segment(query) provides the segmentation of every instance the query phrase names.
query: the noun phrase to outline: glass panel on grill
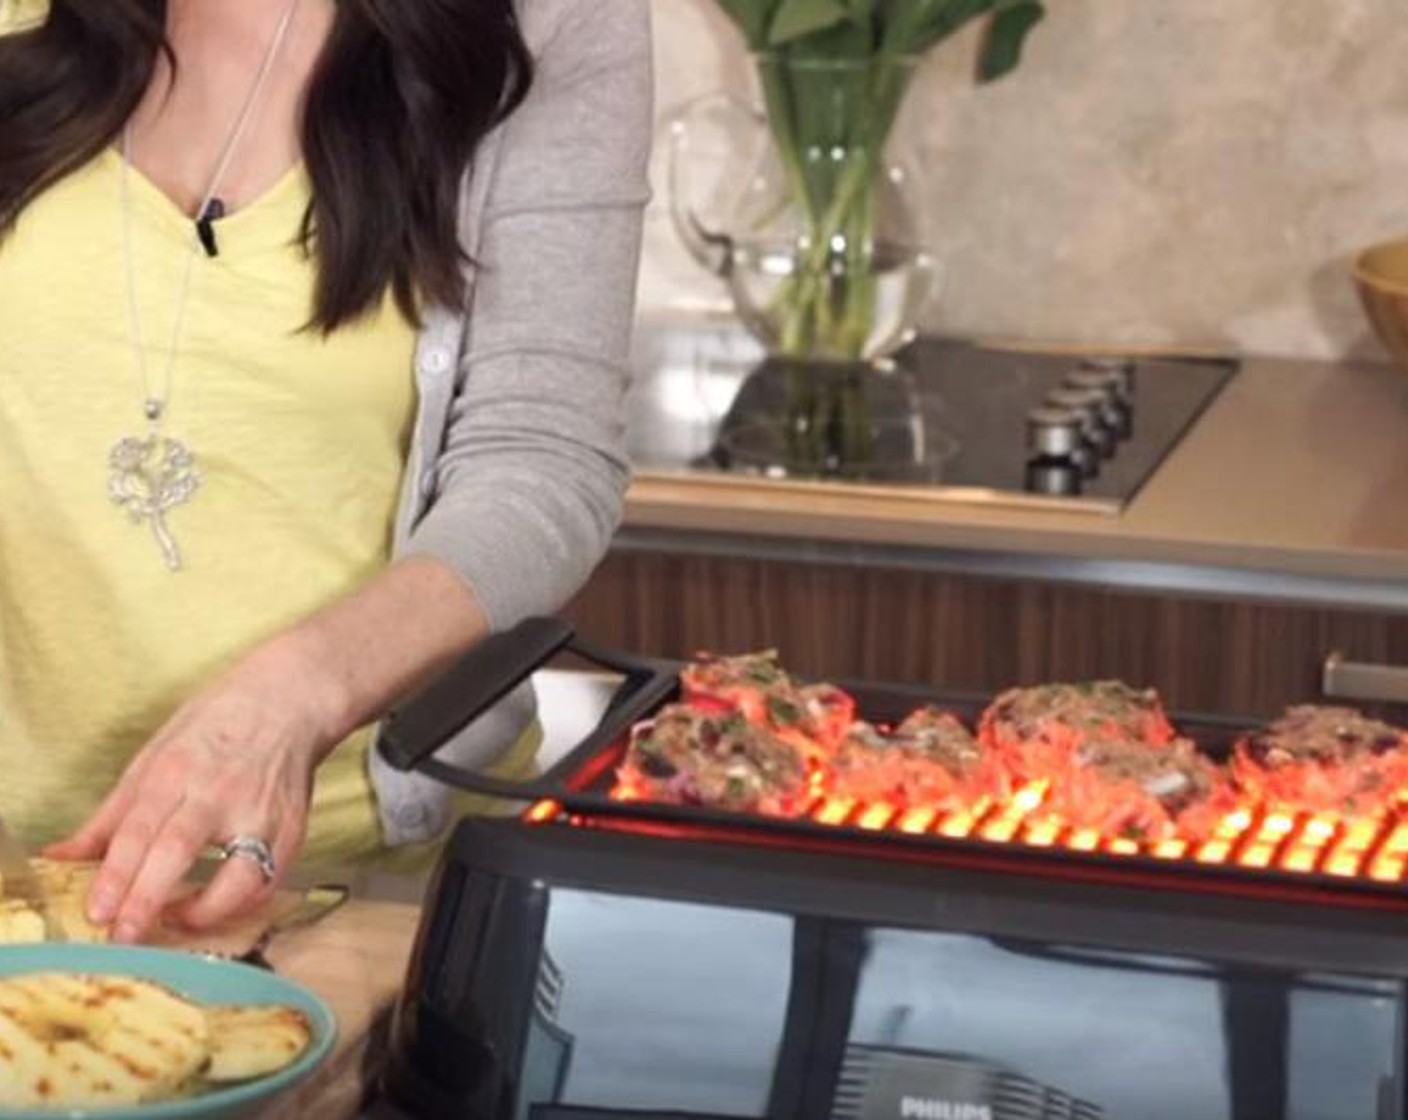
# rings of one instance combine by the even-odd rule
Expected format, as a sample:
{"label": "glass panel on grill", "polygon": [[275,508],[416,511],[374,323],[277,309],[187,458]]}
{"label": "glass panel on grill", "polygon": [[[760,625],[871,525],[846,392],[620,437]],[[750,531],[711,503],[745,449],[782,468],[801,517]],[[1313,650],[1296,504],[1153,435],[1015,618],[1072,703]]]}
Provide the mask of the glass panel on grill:
{"label": "glass panel on grill", "polygon": [[787,1015],[795,926],[790,916],[563,889],[553,890],[543,946],[552,969],[540,986],[539,1003],[552,1008],[551,1016],[537,1015],[534,1030],[546,1033],[539,1050],[547,1056],[565,1055],[554,1089],[551,1076],[539,1076],[537,1095],[524,1103],[621,1110],[625,1113],[754,1117],[765,1116]]}
{"label": "glass panel on grill", "polygon": [[[1047,1117],[1077,1115],[1108,1120],[1225,1120],[1372,1120],[1399,1113],[1405,1095],[1395,1058],[1401,983],[1342,976],[1287,974],[1216,966],[1204,961],[932,932],[870,930],[858,985],[834,1120],[863,1120],[897,1116],[903,1099],[933,1103],[936,1115]],[[1389,1112],[1380,1111],[1386,1092],[1394,1102]]]}

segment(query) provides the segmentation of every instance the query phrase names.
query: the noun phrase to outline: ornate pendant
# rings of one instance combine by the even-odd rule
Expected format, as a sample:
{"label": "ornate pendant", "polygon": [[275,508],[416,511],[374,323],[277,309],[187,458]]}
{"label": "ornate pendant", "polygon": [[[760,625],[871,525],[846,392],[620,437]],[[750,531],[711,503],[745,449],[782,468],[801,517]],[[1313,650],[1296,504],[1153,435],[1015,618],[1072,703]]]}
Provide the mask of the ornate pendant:
{"label": "ornate pendant", "polygon": [[132,437],[121,439],[110,451],[108,491],[112,501],[127,511],[134,524],[149,523],[162,552],[166,567],[174,573],[183,567],[180,550],[166,522],[166,511],[189,501],[202,482],[193,455],[180,441],[153,433],[144,438]]}

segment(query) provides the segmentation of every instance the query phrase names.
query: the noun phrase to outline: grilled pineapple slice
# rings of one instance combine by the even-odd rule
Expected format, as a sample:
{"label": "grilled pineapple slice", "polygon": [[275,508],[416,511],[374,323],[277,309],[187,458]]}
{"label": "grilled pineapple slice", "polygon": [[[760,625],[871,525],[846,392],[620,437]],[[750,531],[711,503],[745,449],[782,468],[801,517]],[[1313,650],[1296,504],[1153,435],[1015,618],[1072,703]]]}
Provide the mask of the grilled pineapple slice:
{"label": "grilled pineapple slice", "polygon": [[[50,922],[61,931],[65,941],[88,943],[108,941],[108,930],[89,921],[86,914],[86,900],[97,869],[97,864],[64,863],[45,859],[33,859],[32,863],[43,890],[45,911]],[[49,934],[42,916],[23,900],[4,898],[4,882],[0,878],[0,945],[45,941]]]}
{"label": "grilled pineapple slice", "polygon": [[249,1080],[274,1073],[294,1062],[307,1047],[311,1038],[311,1030],[307,1017],[298,1008],[276,1005],[209,1006],[206,1012],[209,1034],[210,1060],[202,1075],[208,1082],[219,1083]]}
{"label": "grilled pineapple slice", "polygon": [[173,1097],[202,1070],[209,1057],[209,1030],[203,1010],[159,985],[130,977],[101,977],[54,973],[17,976],[0,981],[0,1107],[36,1106],[67,1107],[149,1103]]}
{"label": "grilled pineapple slice", "polygon": [[0,900],[0,945],[34,943],[43,942],[46,937],[46,929],[43,917],[23,902]]}

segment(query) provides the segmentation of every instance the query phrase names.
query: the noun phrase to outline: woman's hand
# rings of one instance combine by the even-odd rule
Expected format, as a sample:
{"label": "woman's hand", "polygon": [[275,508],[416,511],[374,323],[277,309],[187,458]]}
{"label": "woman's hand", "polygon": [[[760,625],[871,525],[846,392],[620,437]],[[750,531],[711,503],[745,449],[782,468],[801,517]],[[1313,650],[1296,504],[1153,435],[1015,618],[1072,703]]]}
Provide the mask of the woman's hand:
{"label": "woman's hand", "polygon": [[[291,866],[305,838],[314,770],[340,737],[336,706],[317,666],[292,633],[255,650],[181,707],[137,755],[116,787],[84,827],[45,853],[59,859],[103,859],[87,904],[90,920],[111,927],[114,942],[136,942],[153,929],[169,900],[203,850],[241,836],[260,838],[271,846],[279,876]],[[277,883],[265,881],[257,863],[245,858],[228,859],[204,890],[181,907],[178,918],[194,928],[206,928],[266,901]]]}
{"label": "woman's hand", "polygon": [[[486,621],[470,586],[441,560],[415,556],[398,560],[356,592],[322,610],[246,656],[209,687],[180,708],[137,757],[93,818],[76,834],[45,852],[56,859],[104,859],[89,900],[89,917],[100,924],[112,923],[114,941],[135,941],[153,928],[172,894],[203,849],[247,835],[270,844],[279,873],[287,872],[305,837],[314,771],[336,744],[447,667],[487,632]],[[268,898],[277,883],[265,883],[256,862],[243,858],[229,859],[202,893],[183,905],[177,917],[192,927],[207,928]]]}

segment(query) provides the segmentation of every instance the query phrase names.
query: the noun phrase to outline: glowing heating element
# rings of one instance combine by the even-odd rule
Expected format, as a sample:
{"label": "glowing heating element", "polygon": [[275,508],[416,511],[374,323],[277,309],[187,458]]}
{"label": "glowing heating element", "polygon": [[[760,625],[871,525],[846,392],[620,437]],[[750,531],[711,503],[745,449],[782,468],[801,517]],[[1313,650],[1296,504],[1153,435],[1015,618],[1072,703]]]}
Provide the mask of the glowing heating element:
{"label": "glowing heating element", "polygon": [[[1040,781],[1023,786],[1003,801],[984,797],[967,806],[949,811],[929,806],[907,806],[886,801],[868,802],[824,794],[825,782],[815,775],[801,817],[829,827],[858,829],[870,833],[895,833],[1046,850],[1066,850],[1123,857],[1142,856],[1168,863],[1177,862],[1372,880],[1392,884],[1408,882],[1408,824],[1387,816],[1347,818],[1335,813],[1306,814],[1241,807],[1226,814],[1198,837],[1173,835],[1146,837],[1106,834],[1097,829],[1070,827],[1046,808],[1049,783]],[[524,814],[529,823],[544,823],[563,815],[557,802],[543,801]],[[647,799],[641,790],[621,781],[609,794],[617,802],[639,802]]]}
{"label": "glowing heating element", "polygon": [[[1408,883],[1408,819],[1399,820],[1400,812],[1408,812],[1408,790],[1394,811],[1349,818],[1336,812],[1301,813],[1252,805],[1237,806],[1195,834],[1123,835],[1087,827],[1074,827],[1049,805],[1050,781],[1038,779],[1019,788],[1003,799],[983,795],[958,808],[902,803],[902,799],[865,801],[831,793],[831,778],[815,760],[806,795],[787,815],[833,828],[977,842],[992,845],[1079,852],[1120,857],[1140,856],[1160,861],[1370,880],[1390,884]],[[609,796],[620,803],[650,801],[648,790],[631,782],[623,772]],[[544,823],[564,815],[560,804],[548,800],[534,805],[524,816],[531,823]]]}

